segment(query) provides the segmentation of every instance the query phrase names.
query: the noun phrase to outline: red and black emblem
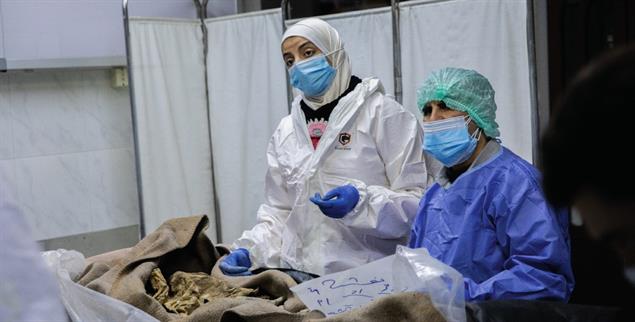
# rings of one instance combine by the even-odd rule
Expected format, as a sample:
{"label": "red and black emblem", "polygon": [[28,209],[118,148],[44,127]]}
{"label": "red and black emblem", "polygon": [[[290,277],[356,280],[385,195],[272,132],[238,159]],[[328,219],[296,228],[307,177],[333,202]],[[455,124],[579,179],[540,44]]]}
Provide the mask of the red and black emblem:
{"label": "red and black emblem", "polygon": [[349,133],[343,132],[339,134],[338,138],[338,142],[342,145],[347,145],[351,140],[351,134]]}

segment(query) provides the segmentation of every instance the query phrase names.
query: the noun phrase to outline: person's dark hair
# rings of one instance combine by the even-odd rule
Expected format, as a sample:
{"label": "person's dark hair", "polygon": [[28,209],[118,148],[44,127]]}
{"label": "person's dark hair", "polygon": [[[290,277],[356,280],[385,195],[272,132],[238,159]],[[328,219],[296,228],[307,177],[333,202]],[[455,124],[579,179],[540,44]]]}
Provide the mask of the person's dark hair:
{"label": "person's dark hair", "polygon": [[559,206],[569,206],[574,202],[577,194],[583,190],[588,190],[607,200],[616,201],[632,201],[635,197],[635,177],[633,157],[635,152],[635,45],[624,48],[616,49],[599,58],[580,71],[563,96],[542,139],[540,165],[542,169],[544,190],[549,202]]}

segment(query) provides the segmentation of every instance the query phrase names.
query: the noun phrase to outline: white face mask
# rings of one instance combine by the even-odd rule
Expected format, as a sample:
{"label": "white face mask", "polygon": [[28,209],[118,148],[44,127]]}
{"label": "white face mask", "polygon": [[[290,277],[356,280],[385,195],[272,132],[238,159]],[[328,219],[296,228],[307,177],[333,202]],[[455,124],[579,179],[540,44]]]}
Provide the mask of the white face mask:
{"label": "white face mask", "polygon": [[635,266],[624,267],[624,274],[626,278],[630,283],[633,286],[635,286]]}

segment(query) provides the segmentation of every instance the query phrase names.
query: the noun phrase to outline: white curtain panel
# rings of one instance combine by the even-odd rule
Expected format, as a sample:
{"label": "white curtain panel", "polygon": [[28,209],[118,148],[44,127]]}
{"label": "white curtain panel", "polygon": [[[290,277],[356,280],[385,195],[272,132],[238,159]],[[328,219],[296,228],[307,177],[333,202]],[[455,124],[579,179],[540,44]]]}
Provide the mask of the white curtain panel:
{"label": "white curtain panel", "polygon": [[400,9],[403,88],[403,98],[404,106],[419,115],[416,105],[416,89],[421,84],[431,71],[448,66],[475,69],[489,79],[496,92],[497,118],[500,127],[502,144],[531,163],[532,159],[532,138],[529,64],[526,27],[527,4],[525,0],[454,0],[450,1],[420,1],[402,4]]}
{"label": "white curtain panel", "polygon": [[145,18],[130,18],[130,34],[132,69],[139,139],[139,151],[146,230],[147,234],[157,228],[163,221],[175,217],[206,213],[210,218],[210,226],[207,231],[212,240],[216,240],[210,145],[208,127],[202,33],[200,22]]}
{"label": "white curtain panel", "polygon": [[384,85],[387,94],[394,95],[392,24],[391,12],[390,7],[349,13],[322,17],[337,30],[344,41],[345,49],[349,55],[351,62],[353,74],[361,78],[372,76],[378,77]]}
{"label": "white curtain panel", "polygon": [[286,71],[281,54],[280,44],[282,33],[281,11],[276,9],[241,15],[206,20],[209,35],[208,42],[208,61],[210,124],[212,135],[214,168],[221,219],[222,242],[231,243],[239,237],[244,230],[252,228],[256,221],[256,212],[263,199],[265,174],[267,170],[266,149],[270,138],[282,117],[288,114]]}

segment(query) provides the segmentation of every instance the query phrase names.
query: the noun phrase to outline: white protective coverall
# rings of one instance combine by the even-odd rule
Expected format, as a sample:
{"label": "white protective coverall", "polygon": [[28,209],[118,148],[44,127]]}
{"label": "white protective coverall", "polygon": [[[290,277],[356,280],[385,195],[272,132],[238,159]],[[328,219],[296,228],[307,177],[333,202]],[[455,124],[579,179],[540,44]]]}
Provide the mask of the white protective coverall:
{"label": "white protective coverall", "polygon": [[66,313],[60,297],[60,293],[52,272],[47,268],[36,243],[31,237],[30,230],[19,210],[6,201],[7,195],[4,182],[0,182],[0,321],[42,321],[61,322],[68,321]]}
{"label": "white protective coverall", "polygon": [[[422,131],[415,117],[395,101],[384,95],[383,87],[377,78],[367,78],[340,100],[329,117],[329,123],[315,150],[312,145],[303,111],[299,105],[302,98],[314,109],[316,99],[308,99],[300,95],[293,100],[291,115],[283,118],[271,138],[267,152],[268,169],[265,186],[265,202],[258,208],[258,225],[242,234],[232,247],[249,249],[252,268],[265,267],[291,268],[321,275],[356,267],[394,253],[397,244],[405,244],[428,178],[422,151]],[[323,195],[331,189],[351,183],[359,190],[360,199],[353,211],[339,220],[327,217],[308,199],[318,191]],[[298,23],[309,22],[309,28],[293,25],[285,34],[285,38],[297,33],[310,40],[324,52],[329,53],[341,48],[342,44],[334,28],[320,20],[313,18]],[[326,103],[338,97],[347,87],[351,72],[346,52],[340,49],[330,62],[338,68],[334,83],[324,96],[332,96]]]}

